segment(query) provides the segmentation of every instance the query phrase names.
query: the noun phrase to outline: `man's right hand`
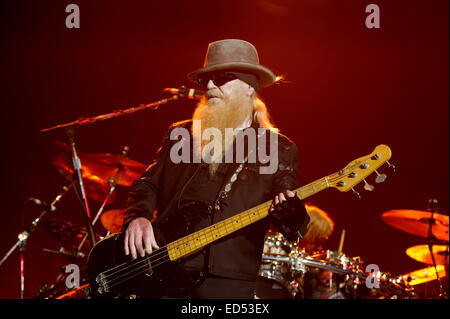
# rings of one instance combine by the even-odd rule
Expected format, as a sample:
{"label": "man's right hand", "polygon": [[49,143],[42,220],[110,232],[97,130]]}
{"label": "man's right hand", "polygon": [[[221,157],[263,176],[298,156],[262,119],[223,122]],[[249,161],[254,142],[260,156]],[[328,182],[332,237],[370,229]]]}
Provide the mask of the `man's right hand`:
{"label": "man's right hand", "polygon": [[156,242],[152,225],[150,221],[146,218],[142,217],[138,217],[130,222],[125,232],[124,249],[125,255],[129,255],[131,253],[132,258],[135,259],[138,257],[138,253],[141,257],[145,257],[145,253],[150,254],[153,248],[158,249],[159,247]]}

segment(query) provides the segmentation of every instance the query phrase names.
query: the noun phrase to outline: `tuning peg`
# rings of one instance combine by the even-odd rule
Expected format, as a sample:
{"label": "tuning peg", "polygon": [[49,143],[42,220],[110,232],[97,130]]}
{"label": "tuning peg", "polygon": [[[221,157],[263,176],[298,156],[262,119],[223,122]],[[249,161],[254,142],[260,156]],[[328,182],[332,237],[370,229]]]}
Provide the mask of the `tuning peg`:
{"label": "tuning peg", "polygon": [[375,187],[372,185],[368,184],[366,180],[364,179],[363,178],[364,184],[365,182],[364,189],[367,191],[373,191]]}
{"label": "tuning peg", "polygon": [[393,173],[394,172],[395,173],[396,172],[396,168],[395,165],[394,165],[390,163],[388,162],[390,161],[386,161],[386,162],[391,169]]}
{"label": "tuning peg", "polygon": [[376,179],[375,180],[376,183],[381,183],[385,181],[387,177],[387,175],[385,174],[380,174],[376,169],[375,172],[377,175]]}
{"label": "tuning peg", "polygon": [[353,193],[353,195],[354,193],[358,200],[359,199],[360,201],[361,197],[360,194],[353,188],[351,189]]}

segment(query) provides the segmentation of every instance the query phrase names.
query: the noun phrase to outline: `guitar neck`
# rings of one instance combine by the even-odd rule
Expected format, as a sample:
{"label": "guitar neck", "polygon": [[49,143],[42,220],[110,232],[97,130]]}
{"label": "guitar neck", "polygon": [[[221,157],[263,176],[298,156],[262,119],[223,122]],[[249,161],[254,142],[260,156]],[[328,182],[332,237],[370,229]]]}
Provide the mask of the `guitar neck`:
{"label": "guitar neck", "polygon": [[[268,201],[250,209],[226,219],[220,222],[205,228],[190,235],[186,236],[167,245],[167,249],[170,260],[173,261],[186,256],[201,249],[205,246],[236,231],[245,227],[268,216],[272,201]],[[299,188],[294,191],[300,199],[304,199],[317,193],[329,187],[328,181],[329,177],[325,177],[316,181]]]}

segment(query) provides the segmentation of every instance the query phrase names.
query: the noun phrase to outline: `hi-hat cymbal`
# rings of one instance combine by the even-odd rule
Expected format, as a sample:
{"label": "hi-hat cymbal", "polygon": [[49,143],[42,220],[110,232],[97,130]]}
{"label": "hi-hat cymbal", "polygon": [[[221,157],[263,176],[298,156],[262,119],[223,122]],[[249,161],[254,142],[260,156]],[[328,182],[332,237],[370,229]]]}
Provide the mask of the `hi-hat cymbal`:
{"label": "hi-hat cymbal", "polygon": [[[383,221],[393,227],[408,233],[422,237],[427,238],[430,220],[432,213],[427,211],[411,210],[391,210],[382,214]],[[437,239],[445,241],[449,241],[449,216],[441,214],[434,213],[433,217],[432,232]]]}
{"label": "hi-hat cymbal", "polygon": [[122,226],[124,218],[124,210],[122,209],[115,209],[104,212],[100,217],[103,227],[111,233],[115,233],[119,232]]}
{"label": "hi-hat cymbal", "polygon": [[[432,265],[433,263],[432,259],[428,245],[418,245],[410,247],[406,250],[406,254],[411,258],[417,261],[427,264]],[[446,245],[432,245],[432,249],[436,264],[441,265],[448,264],[449,252],[449,247]]]}
{"label": "hi-hat cymbal", "polygon": [[[405,282],[412,286],[416,285],[435,280],[437,279],[436,271],[434,267],[432,266],[431,266],[408,273],[401,276],[404,281]],[[437,270],[440,278],[444,278],[446,275],[446,273],[444,265],[437,265]]]}

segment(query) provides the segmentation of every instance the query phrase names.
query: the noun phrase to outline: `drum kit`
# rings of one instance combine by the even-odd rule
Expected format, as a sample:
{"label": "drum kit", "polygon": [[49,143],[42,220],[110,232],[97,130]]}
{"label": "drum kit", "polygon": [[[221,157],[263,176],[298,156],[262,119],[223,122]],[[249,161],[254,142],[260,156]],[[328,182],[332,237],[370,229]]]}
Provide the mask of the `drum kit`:
{"label": "drum kit", "polygon": [[[62,247],[58,250],[43,248],[43,252],[61,255],[67,257],[67,264],[85,265],[90,247],[85,244],[89,238],[89,226],[94,226],[99,219],[103,227],[104,236],[94,233],[94,244],[105,236],[119,231],[123,223],[124,209],[114,209],[103,211],[107,204],[112,204],[116,199],[115,187],[120,186],[130,187],[133,181],[139,178],[146,169],[146,165],[131,159],[126,155],[130,149],[126,146],[122,147],[122,151],[119,155],[96,153],[86,154],[78,152],[77,155],[83,164],[82,175],[84,190],[87,197],[101,204],[100,208],[88,226],[82,227],[64,219],[50,218],[44,218],[47,212],[56,210],[56,205],[70,189],[75,189],[78,196],[81,192],[73,178],[75,172],[71,165],[70,148],[68,144],[56,141],[54,151],[50,158],[55,168],[70,182],[50,205],[36,199],[31,199],[44,208],[41,214],[24,232],[19,235],[19,240],[1,261],[0,265],[8,258],[17,246],[21,251],[21,299],[24,291],[23,253],[25,242],[40,221],[42,221],[43,227]],[[67,286],[66,281],[67,276],[66,265],[63,265],[59,274],[53,284],[43,283],[36,295],[35,298],[55,298],[59,299],[74,298],[87,298],[87,277],[83,268],[80,272],[80,280],[76,288]],[[79,196],[81,204],[83,202]]]}
{"label": "drum kit", "polygon": [[[269,230],[266,235],[257,283],[256,298],[311,299],[397,299],[423,298],[414,291],[418,285],[438,281],[441,288],[440,297],[447,297],[440,279],[448,277],[449,231],[449,217],[430,209],[426,211],[412,210],[391,210],[382,214],[383,221],[396,229],[427,239],[427,244],[413,246],[406,249],[407,256],[419,262],[427,265],[427,267],[401,275],[394,275],[376,270],[368,270],[363,268],[364,262],[358,257],[351,257],[342,252],[342,246],[345,230],[341,237],[341,243],[337,251],[323,250],[308,252],[297,242],[288,241],[277,231]],[[115,202],[115,189],[118,185],[128,187],[147,169],[145,165],[128,157],[129,148],[124,146],[120,155],[96,153],[87,154],[77,153],[83,165],[82,175],[86,197],[102,204],[92,222],[92,227],[100,220],[106,235],[120,231],[124,218],[124,209],[112,209],[104,211],[105,206]],[[52,218],[43,220],[44,227],[47,232],[65,246],[57,250],[43,249],[44,252],[62,255],[67,258],[68,264],[84,265],[89,251],[82,247],[89,237],[89,228],[78,226],[66,220]],[[86,273],[84,268],[80,273],[80,281],[77,287],[67,287],[65,266],[61,266],[61,272],[52,285],[44,283],[34,298],[69,299],[89,299]],[[71,182],[44,211],[22,235],[28,236],[47,211],[56,210],[55,205],[70,188],[76,189],[73,179],[75,172],[71,164],[69,145],[61,142],[55,142],[56,150],[50,158],[57,171]],[[104,237],[94,233],[95,243]],[[10,255],[12,248],[0,264]]]}
{"label": "drum kit", "polygon": [[411,258],[428,266],[424,268],[401,275],[396,275],[381,272],[371,264],[363,268],[363,261],[358,257],[350,257],[342,252],[343,235],[338,251],[324,250],[309,252],[302,248],[300,242],[291,242],[285,239],[282,234],[270,228],[266,235],[262,259],[257,281],[256,298],[263,299],[390,299],[423,299],[429,296],[417,294],[418,285],[431,283],[437,281],[439,285],[439,294],[433,298],[447,298],[448,282],[444,289],[441,279],[448,276],[449,232],[449,216],[432,211],[404,210],[392,210],[382,214],[383,221],[393,227],[408,233],[427,239],[427,244],[413,246],[406,249],[406,254]]}
{"label": "drum kit", "polygon": [[[297,242],[288,241],[279,231],[269,230],[266,235],[257,283],[256,298],[311,299],[400,299],[423,298],[415,292],[415,287],[425,284],[448,277],[449,231],[448,233],[449,216],[432,211],[406,210],[391,210],[382,214],[383,221],[394,228],[427,239],[427,244],[413,246],[406,249],[406,254],[411,258],[428,266],[402,275],[397,275],[364,269],[364,262],[358,257],[351,257],[342,252],[342,247],[345,229],[341,237],[341,243],[337,251],[323,250],[308,252]],[[120,231],[124,218],[124,209],[112,209],[104,211],[105,206],[115,202],[115,189],[117,185],[128,187],[145,171],[147,166],[128,157],[129,148],[124,146],[120,155],[95,153],[87,154],[77,153],[83,165],[82,176],[87,197],[102,204],[92,222],[92,227],[100,220],[105,236]],[[45,230],[65,246],[57,250],[43,249],[44,252],[62,255],[66,257],[69,264],[85,265],[88,253],[88,249],[82,247],[89,237],[89,227],[78,226],[67,220],[51,218],[43,220]],[[79,286],[75,287],[67,287],[66,283],[67,273],[63,265],[60,273],[52,285],[45,282],[36,294],[35,298],[59,299],[87,299],[89,292],[85,268],[81,269]],[[71,165],[69,145],[61,142],[56,142],[56,150],[50,158],[57,171],[72,182],[48,207],[50,211],[56,209],[55,205],[70,188],[76,189],[72,179],[75,172]],[[26,229],[30,233],[44,214],[34,221],[34,227]],[[95,243],[104,237],[94,233]],[[441,291],[441,297],[447,296],[445,291]],[[8,257],[12,249],[0,263]]]}
{"label": "drum kit", "polygon": [[[177,89],[168,88],[163,91],[173,95],[168,98],[164,98],[157,101],[114,111],[110,113],[89,117],[83,117],[71,122],[60,124],[40,130],[43,133],[58,131],[63,132],[67,139],[67,143],[56,141],[51,160],[54,166],[70,183],[64,187],[52,202],[48,203],[35,198],[27,199],[42,207],[41,214],[19,234],[15,243],[0,261],[0,267],[12,254],[17,248],[20,252],[20,298],[25,299],[24,251],[28,240],[30,236],[43,220],[45,230],[70,249],[62,248],[58,250],[43,249],[48,253],[54,253],[67,256],[69,263],[82,263],[88,252],[83,247],[87,241],[92,246],[103,237],[95,233],[93,227],[100,218],[107,235],[119,230],[123,219],[123,211],[115,210],[104,212],[105,206],[114,202],[116,198],[116,186],[123,186],[128,187],[147,169],[144,164],[128,158],[129,147],[125,146],[121,148],[121,154],[116,155],[105,153],[82,154],[77,152],[75,140],[75,131],[80,127],[111,119],[126,116],[145,110],[158,110],[161,105],[167,104],[184,98],[189,99],[200,98],[201,91],[197,91],[198,95],[191,94],[191,90],[183,86]],[[83,285],[74,290],[67,287],[65,270],[66,266],[61,266],[61,273],[50,287],[45,281],[35,298],[56,298],[61,299],[86,297],[87,290],[85,271],[80,272],[80,281]],[[57,204],[72,189],[80,202],[86,222],[86,227],[77,226],[66,220],[44,218],[48,212],[55,211]],[[92,219],[88,199],[101,203],[98,213]]]}
{"label": "drum kit", "polygon": [[[87,154],[77,153],[83,165],[82,175],[87,197],[102,204],[92,222],[92,227],[100,220],[104,233],[104,237],[95,232],[95,243],[112,233],[119,232],[122,226],[124,217],[124,209],[112,209],[104,211],[105,205],[114,203],[116,198],[114,190],[117,185],[129,187],[133,181],[139,178],[146,169],[145,165],[137,161],[130,159],[127,155],[129,148],[124,146],[120,155],[93,153]],[[78,226],[64,219],[49,218],[43,221],[44,228],[48,233],[65,246],[58,250],[42,249],[46,252],[63,255],[68,258],[68,263],[75,263],[79,265],[85,265],[89,251],[83,247],[89,235],[87,227]],[[63,265],[61,275],[57,277],[54,284],[50,285],[44,283],[35,298],[70,299],[81,299],[88,298],[88,287],[85,269],[81,270],[79,288],[68,287],[65,283],[66,276]],[[57,150],[50,160],[59,172],[69,180],[74,173],[67,156],[63,153],[69,149],[68,145],[57,141]]]}

